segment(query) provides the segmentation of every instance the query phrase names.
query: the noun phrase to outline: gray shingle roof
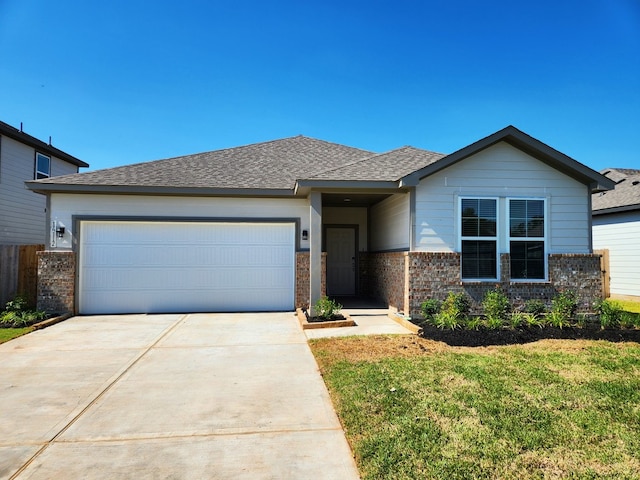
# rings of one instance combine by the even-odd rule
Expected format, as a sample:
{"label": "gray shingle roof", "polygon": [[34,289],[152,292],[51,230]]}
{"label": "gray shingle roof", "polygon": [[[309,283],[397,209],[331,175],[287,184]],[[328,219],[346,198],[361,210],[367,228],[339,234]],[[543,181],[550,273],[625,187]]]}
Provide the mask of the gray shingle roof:
{"label": "gray shingle roof", "polygon": [[406,146],[401,148],[355,161],[347,165],[325,170],[305,179],[324,180],[345,180],[372,181],[396,181],[407,175],[436,161],[446,155],[419,149],[410,146]]}
{"label": "gray shingle roof", "polygon": [[613,211],[635,210],[640,208],[640,170],[630,169],[608,168],[600,171],[606,176],[616,182],[615,189],[597,194],[592,195],[592,209],[595,214],[601,214]]}
{"label": "gray shingle roof", "polygon": [[47,184],[89,186],[131,186],[186,188],[259,189],[294,189],[296,179],[312,176],[322,169],[333,169],[373,155],[372,152],[302,136],[297,136],[278,140],[154,161],[71,175],[51,178],[32,183],[39,184]]}

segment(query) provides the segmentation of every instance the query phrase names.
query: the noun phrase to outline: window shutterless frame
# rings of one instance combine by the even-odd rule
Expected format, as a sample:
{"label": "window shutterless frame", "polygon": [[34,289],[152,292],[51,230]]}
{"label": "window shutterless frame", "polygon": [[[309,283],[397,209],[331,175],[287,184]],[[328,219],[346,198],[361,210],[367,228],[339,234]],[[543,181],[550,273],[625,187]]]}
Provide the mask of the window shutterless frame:
{"label": "window shutterless frame", "polygon": [[497,281],[500,276],[499,267],[499,240],[500,234],[499,201],[498,197],[463,196],[458,199],[458,218],[459,240],[458,249],[461,254],[461,275],[462,281]]}
{"label": "window shutterless frame", "polygon": [[51,173],[51,162],[50,157],[40,153],[36,151],[35,158],[35,173],[34,177],[36,180],[40,179],[49,178]]}
{"label": "window shutterless frame", "polygon": [[516,282],[546,281],[548,277],[547,246],[548,217],[547,212],[547,202],[545,198],[537,198],[509,198],[507,204],[507,213],[508,245],[510,256],[510,280]]}

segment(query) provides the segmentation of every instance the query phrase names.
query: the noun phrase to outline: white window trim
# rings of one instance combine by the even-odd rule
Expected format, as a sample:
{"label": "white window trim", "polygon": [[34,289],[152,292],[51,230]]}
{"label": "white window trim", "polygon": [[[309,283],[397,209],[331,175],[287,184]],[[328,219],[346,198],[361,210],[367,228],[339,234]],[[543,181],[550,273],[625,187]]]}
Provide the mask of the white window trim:
{"label": "white window trim", "polygon": [[[457,248],[460,253],[461,258],[460,265],[460,278],[463,283],[471,283],[488,282],[495,283],[501,278],[500,265],[500,256],[501,252],[500,247],[501,230],[500,211],[500,198],[495,196],[475,195],[458,196],[457,226],[458,236]],[[496,203],[496,233],[495,237],[463,237],[461,228],[462,218],[462,200],[470,200],[480,199],[494,200]],[[496,241],[496,278],[464,278],[462,272],[462,240]]]}
{"label": "white window trim", "polygon": [[[511,256],[511,241],[543,241],[544,245],[543,257],[544,269],[544,278],[540,279],[532,279],[530,278],[522,279],[510,277],[509,281],[512,283],[542,283],[548,281],[548,239],[549,217],[547,197],[508,197],[507,199],[506,212],[507,250]],[[510,205],[511,200],[532,200],[543,201],[544,222],[543,237],[512,237],[510,233],[511,230]]]}
{"label": "white window trim", "polygon": [[[36,180],[39,179],[50,178],[51,176],[51,157],[43,154],[39,152],[36,152],[35,159],[35,174],[34,176]],[[43,157],[47,159],[48,161],[49,171],[45,172],[38,170],[39,158],[39,157]],[[40,178],[39,175],[44,175]]]}

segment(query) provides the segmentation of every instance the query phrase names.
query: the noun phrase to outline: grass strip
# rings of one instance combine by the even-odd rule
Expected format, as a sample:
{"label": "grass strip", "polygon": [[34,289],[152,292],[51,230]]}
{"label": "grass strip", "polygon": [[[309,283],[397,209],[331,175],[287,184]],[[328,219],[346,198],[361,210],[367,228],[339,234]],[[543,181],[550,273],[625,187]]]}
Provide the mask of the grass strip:
{"label": "grass strip", "polygon": [[640,345],[636,343],[611,343],[603,341],[545,340],[526,345],[479,348],[451,347],[444,344],[412,336],[379,336],[314,340],[311,344],[354,453],[363,479],[404,479],[423,478],[474,479],[595,478],[640,479]]}

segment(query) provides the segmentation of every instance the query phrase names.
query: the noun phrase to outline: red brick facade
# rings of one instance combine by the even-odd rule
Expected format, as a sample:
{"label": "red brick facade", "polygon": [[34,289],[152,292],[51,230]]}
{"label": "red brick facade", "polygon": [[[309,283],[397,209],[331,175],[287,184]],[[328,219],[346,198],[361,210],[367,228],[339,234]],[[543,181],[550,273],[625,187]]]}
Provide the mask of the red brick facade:
{"label": "red brick facade", "polygon": [[[310,296],[310,254],[307,250],[306,252],[296,252],[296,267],[295,290],[295,308],[308,308],[310,305],[309,294]],[[321,294],[322,296],[326,295],[326,253],[323,252],[322,256],[321,277]]]}
{"label": "red brick facade", "polygon": [[76,253],[71,252],[42,251],[38,253],[38,282],[37,309],[52,314],[75,314]]}
{"label": "red brick facade", "polygon": [[444,299],[450,291],[467,293],[472,300],[472,311],[480,312],[482,299],[487,291],[499,285],[509,298],[514,306],[522,305],[527,300],[537,298],[549,303],[558,292],[570,289],[578,293],[579,311],[584,312],[592,311],[592,302],[601,297],[602,287],[602,278],[600,270],[600,256],[596,254],[556,254],[548,256],[549,282],[510,282],[510,261],[509,254],[501,254],[501,278],[499,282],[462,282],[460,276],[461,266],[459,253],[407,252],[394,252],[392,253],[366,253],[360,255],[360,294],[385,301],[389,306],[412,316],[419,316],[421,303],[428,298]]}
{"label": "red brick facade", "polygon": [[383,301],[391,307],[400,311],[404,311],[406,284],[406,266],[407,252],[371,253],[361,252],[359,258],[359,295],[378,299]]}
{"label": "red brick facade", "polygon": [[[529,299],[536,298],[548,302],[560,291],[570,289],[578,293],[579,311],[588,312],[592,310],[592,302],[602,295],[602,277],[600,269],[600,256],[596,254],[555,254],[548,257],[549,282],[509,282],[509,254],[501,254],[501,282],[460,282],[460,254],[454,253],[406,252],[371,253],[361,252],[359,258],[359,295],[382,300],[391,307],[412,316],[419,316],[421,303],[428,298],[444,299],[450,291],[467,293],[472,300],[472,309],[478,313],[485,293],[497,285],[508,295],[513,305],[520,305]],[[72,252],[58,252],[44,251],[38,253],[38,309],[57,314],[75,313],[76,273],[76,254]],[[310,288],[309,265],[309,252],[296,252],[295,307],[308,307]],[[321,293],[326,296],[326,253],[322,254]]]}

